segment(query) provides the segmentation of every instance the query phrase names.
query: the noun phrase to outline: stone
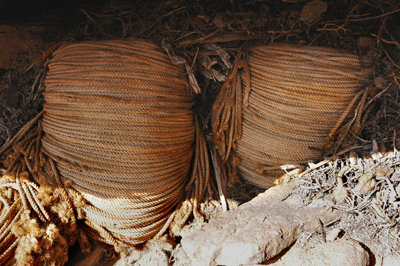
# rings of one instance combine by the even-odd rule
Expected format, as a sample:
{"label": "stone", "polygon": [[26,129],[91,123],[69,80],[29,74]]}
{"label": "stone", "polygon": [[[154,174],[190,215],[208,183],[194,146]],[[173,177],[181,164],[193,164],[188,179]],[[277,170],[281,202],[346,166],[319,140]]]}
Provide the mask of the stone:
{"label": "stone", "polygon": [[260,263],[273,257],[295,242],[299,233],[304,230],[317,231],[320,227],[319,219],[324,225],[340,219],[342,212],[316,204],[304,206],[299,195],[292,194],[293,190],[299,185],[299,181],[294,181],[273,187],[262,193],[249,202],[242,205],[221,215],[200,229],[182,238],[182,248],[191,260],[192,264],[197,266],[228,265],[255,264]]}

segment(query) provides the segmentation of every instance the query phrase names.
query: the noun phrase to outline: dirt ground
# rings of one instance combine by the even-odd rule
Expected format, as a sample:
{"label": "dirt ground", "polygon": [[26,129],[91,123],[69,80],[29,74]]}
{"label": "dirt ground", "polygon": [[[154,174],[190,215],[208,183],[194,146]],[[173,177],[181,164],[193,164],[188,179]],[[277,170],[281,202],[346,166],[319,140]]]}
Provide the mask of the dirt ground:
{"label": "dirt ground", "polygon": [[[374,77],[368,85],[375,93],[370,95],[367,100],[372,106],[368,118],[361,133],[335,142],[331,149],[323,151],[322,159],[334,160],[349,157],[350,151],[361,157],[376,151],[376,144],[382,152],[400,148],[399,136],[400,120],[399,74],[400,68],[400,5],[397,0],[327,0],[323,1],[289,0],[242,0],[192,1],[186,0],[150,1],[141,0],[133,2],[119,1],[29,1],[24,4],[20,1],[0,1],[0,147],[9,141],[23,125],[40,112],[43,104],[43,82],[47,59],[60,42],[76,42],[88,40],[104,40],[126,38],[143,38],[151,40],[160,45],[168,43],[176,54],[186,60],[196,78],[196,84],[203,92],[196,98],[196,111],[202,119],[203,128],[207,136],[211,135],[210,118],[211,107],[229,72],[229,64],[233,64],[238,54],[255,45],[277,42],[282,42],[329,47],[346,50],[373,58]],[[93,254],[88,258],[83,257],[77,245],[70,248],[70,260],[68,265],[112,265],[118,262],[119,256],[110,248],[93,244]],[[228,206],[233,208],[250,200],[264,190],[243,183],[228,187]],[[220,214],[218,198],[208,204],[210,221]],[[160,259],[170,259],[171,255],[169,251]],[[390,217],[399,222],[399,214]]]}

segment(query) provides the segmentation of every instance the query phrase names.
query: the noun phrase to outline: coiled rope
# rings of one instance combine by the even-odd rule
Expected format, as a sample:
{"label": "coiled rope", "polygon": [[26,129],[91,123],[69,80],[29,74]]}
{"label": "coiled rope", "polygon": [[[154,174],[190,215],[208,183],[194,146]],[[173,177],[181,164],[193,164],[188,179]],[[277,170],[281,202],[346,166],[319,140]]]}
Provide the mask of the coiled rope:
{"label": "coiled rope", "polygon": [[[63,179],[72,180],[72,187],[81,193],[89,203],[81,209],[85,214],[85,224],[110,244],[136,245],[143,242],[154,236],[164,225],[184,195],[194,149],[195,138],[202,139],[201,134],[196,134],[196,125],[192,111],[193,97],[181,77],[177,67],[173,66],[168,57],[156,46],[146,41],[137,40],[133,42],[119,41],[105,42],[86,42],[62,47],[56,51],[49,65],[49,72],[45,81],[46,86],[43,125],[45,134],[42,140],[42,146],[46,153],[57,162],[57,168]],[[199,173],[194,172],[193,180],[196,188],[193,192],[194,199],[201,200],[204,194],[208,176],[204,171]],[[205,147],[199,147],[195,162],[205,167]]]}
{"label": "coiled rope", "polygon": [[366,62],[362,65],[358,56],[333,49],[327,48],[285,44],[271,44],[250,49],[247,60],[239,60],[222,89],[213,107],[212,120],[215,146],[233,176],[238,174],[247,181],[264,188],[272,187],[274,179],[285,173],[279,166],[289,164],[296,165],[305,164],[309,161],[319,159],[324,143],[331,141],[342,123],[348,122],[348,115],[355,110],[356,102],[364,92],[362,88],[370,72],[363,68],[371,63]]}
{"label": "coiled rope", "polygon": [[133,246],[160,236],[169,228],[172,233],[178,233],[192,212],[199,222],[203,219],[198,207],[208,189],[211,193],[207,148],[201,127],[192,110],[194,96],[182,78],[179,68],[173,64],[165,53],[150,41],[136,40],[93,41],[61,46],[54,54],[49,64],[49,70],[45,80],[45,103],[41,122],[44,132],[37,135],[41,143],[25,141],[29,147],[37,147],[38,154],[30,157],[34,165],[29,167],[29,172],[40,185],[50,183],[63,189],[65,198],[64,203],[73,207],[78,220],[83,220],[85,232],[91,238],[114,246],[119,250],[125,246]]}

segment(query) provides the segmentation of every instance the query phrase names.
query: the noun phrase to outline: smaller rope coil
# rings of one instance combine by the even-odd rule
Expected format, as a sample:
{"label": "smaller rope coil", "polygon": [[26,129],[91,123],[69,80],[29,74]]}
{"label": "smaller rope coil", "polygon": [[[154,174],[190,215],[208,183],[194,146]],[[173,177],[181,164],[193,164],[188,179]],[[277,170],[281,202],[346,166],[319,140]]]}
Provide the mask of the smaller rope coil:
{"label": "smaller rope coil", "polygon": [[341,124],[348,121],[348,114],[354,111],[355,104],[363,93],[362,86],[371,72],[364,68],[370,64],[361,65],[359,57],[350,53],[328,48],[285,44],[272,44],[251,48],[247,60],[239,60],[223,87],[213,107],[212,116],[212,124],[215,144],[220,156],[228,167],[232,175],[239,175],[246,180],[258,186],[265,188],[272,186],[274,179],[285,173],[279,166],[287,164],[305,164],[309,161],[319,159],[324,143],[331,140]]}

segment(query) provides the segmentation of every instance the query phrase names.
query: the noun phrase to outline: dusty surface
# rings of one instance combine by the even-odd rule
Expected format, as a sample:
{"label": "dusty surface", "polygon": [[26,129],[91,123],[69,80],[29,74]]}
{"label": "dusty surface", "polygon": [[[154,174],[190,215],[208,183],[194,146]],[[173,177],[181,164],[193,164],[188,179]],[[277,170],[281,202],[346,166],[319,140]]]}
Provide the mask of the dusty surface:
{"label": "dusty surface", "polygon": [[334,266],[365,266],[369,265],[369,254],[358,241],[342,239],[336,241],[307,245],[309,246],[296,246],[290,249],[280,261],[269,265],[278,266],[315,266],[319,265]]}

